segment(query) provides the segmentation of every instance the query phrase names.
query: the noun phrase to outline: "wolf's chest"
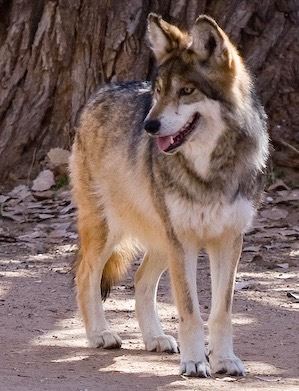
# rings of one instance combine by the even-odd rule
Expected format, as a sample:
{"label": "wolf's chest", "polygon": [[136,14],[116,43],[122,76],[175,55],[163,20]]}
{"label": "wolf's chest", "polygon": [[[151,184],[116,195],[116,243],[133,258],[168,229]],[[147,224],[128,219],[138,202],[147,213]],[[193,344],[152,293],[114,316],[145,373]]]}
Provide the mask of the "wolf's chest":
{"label": "wolf's chest", "polygon": [[196,235],[199,239],[204,238],[214,238],[222,234],[225,229],[233,229],[240,233],[245,231],[250,225],[255,211],[251,202],[243,197],[238,197],[232,204],[220,198],[217,202],[203,204],[197,203],[183,199],[172,194],[170,194],[166,197],[166,201],[172,225],[177,233],[187,234],[191,232]]}

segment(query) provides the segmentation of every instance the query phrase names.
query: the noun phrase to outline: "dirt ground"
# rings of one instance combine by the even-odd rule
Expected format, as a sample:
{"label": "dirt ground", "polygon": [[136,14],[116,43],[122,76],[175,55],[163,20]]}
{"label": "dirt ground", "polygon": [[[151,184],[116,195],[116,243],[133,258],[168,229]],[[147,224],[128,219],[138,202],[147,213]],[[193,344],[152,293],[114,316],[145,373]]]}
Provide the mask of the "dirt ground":
{"label": "dirt ground", "polygon": [[[179,356],[145,352],[134,313],[134,296],[133,275],[139,262],[135,262],[125,281],[115,288],[105,304],[106,312],[113,329],[119,333],[124,342],[121,350],[88,349],[82,324],[77,310],[70,267],[76,250],[75,214],[68,191],[47,192],[35,194],[25,187],[0,195],[1,212],[0,225],[0,308],[1,314],[0,391],[37,390],[89,391],[98,390],[112,391],[155,390],[200,390],[204,391],[225,390],[299,390],[299,357],[298,353],[299,339],[298,293],[299,223],[298,189],[289,189],[283,185],[279,184],[267,193],[264,205],[246,239],[237,279],[233,317],[236,353],[244,360],[247,370],[246,377],[237,379],[226,376],[214,376],[210,379],[188,379],[178,375]],[[177,336],[178,319],[171,297],[168,276],[164,275],[159,286],[159,311],[164,328],[169,333]],[[206,256],[201,254],[198,264],[198,292],[203,318],[207,320],[210,304],[210,291],[209,270]]]}

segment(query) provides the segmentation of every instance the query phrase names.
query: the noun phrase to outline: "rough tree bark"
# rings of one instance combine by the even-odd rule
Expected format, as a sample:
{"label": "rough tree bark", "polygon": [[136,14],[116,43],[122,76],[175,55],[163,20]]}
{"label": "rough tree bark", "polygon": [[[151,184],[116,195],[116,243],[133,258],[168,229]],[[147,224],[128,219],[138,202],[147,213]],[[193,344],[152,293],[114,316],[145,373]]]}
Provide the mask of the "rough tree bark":
{"label": "rough tree bark", "polygon": [[276,159],[281,165],[294,166],[298,161],[299,125],[299,27],[299,0],[129,0],[124,2],[116,0],[0,0],[0,178],[5,179],[11,172],[21,176],[27,175],[29,166],[37,165],[52,146],[70,147],[74,127],[80,109],[97,86],[105,82],[129,79],[141,79],[149,77],[152,67],[152,60],[144,38],[147,14],[151,11],[159,13],[169,21],[177,23],[186,28],[191,25],[199,13],[206,13],[214,17],[237,45],[257,79],[257,86],[270,118],[271,130],[274,143],[284,153],[276,152]]}

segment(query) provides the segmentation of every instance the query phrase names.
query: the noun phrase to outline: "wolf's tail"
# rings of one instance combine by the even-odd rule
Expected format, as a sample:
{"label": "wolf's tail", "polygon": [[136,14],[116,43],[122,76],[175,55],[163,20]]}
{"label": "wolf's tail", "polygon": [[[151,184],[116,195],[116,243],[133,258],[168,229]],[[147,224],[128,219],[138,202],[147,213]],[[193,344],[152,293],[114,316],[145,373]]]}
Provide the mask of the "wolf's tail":
{"label": "wolf's tail", "polygon": [[125,242],[120,245],[115,249],[110,257],[106,263],[103,272],[101,282],[101,296],[104,302],[107,299],[110,293],[112,286],[116,284],[125,274],[129,266],[134,258],[136,257],[140,250],[139,246],[134,242]]}

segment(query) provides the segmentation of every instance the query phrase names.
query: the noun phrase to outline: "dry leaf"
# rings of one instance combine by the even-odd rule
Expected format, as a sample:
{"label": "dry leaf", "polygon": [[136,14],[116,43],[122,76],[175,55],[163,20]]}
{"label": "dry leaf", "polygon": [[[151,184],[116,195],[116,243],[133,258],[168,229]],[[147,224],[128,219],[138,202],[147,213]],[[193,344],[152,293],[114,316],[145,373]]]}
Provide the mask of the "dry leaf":
{"label": "dry leaf", "polygon": [[232,377],[226,376],[227,377],[220,378],[216,378],[216,380],[220,381],[229,382],[233,382],[237,380],[237,379]]}
{"label": "dry leaf", "polygon": [[287,270],[289,268],[289,264],[287,263],[277,263],[276,266],[278,266],[280,268]]}
{"label": "dry leaf", "polygon": [[42,214],[38,214],[38,218],[42,219],[43,220],[53,218],[56,216],[52,214],[40,213]]}
{"label": "dry leaf", "polygon": [[69,239],[73,239],[74,240],[78,239],[78,234],[76,233],[71,232],[67,232],[67,236]]}
{"label": "dry leaf", "polygon": [[53,172],[50,170],[43,170],[33,182],[32,190],[35,191],[41,192],[49,189],[54,185],[55,185],[54,176]]}
{"label": "dry leaf", "polygon": [[299,293],[297,292],[287,292],[287,296],[292,298],[296,300],[296,302],[299,302]]}
{"label": "dry leaf", "polygon": [[37,200],[42,200],[52,198],[54,195],[54,191],[48,190],[40,192],[36,192],[35,191],[34,196]]}
{"label": "dry leaf", "polygon": [[299,199],[299,189],[294,189],[290,191],[279,191],[278,193],[279,197],[275,200],[275,203],[287,203],[293,201],[298,201]]}
{"label": "dry leaf", "polygon": [[12,212],[1,211],[1,216],[4,217],[5,217],[14,221],[19,222],[19,223],[24,221],[24,218]]}
{"label": "dry leaf", "polygon": [[258,252],[260,250],[261,246],[259,245],[257,246],[247,246],[242,250],[245,252]]}
{"label": "dry leaf", "polygon": [[261,216],[268,219],[274,220],[278,220],[286,218],[288,215],[288,211],[284,209],[279,209],[281,208],[273,207],[275,208],[267,209],[266,209],[260,212]]}
{"label": "dry leaf", "polygon": [[16,187],[7,195],[11,198],[15,198],[21,200],[23,200],[31,196],[32,196],[28,186],[22,185],[20,185]]}
{"label": "dry leaf", "polygon": [[277,179],[279,180],[276,180],[273,184],[269,186],[268,191],[278,190],[279,189],[283,189],[290,190],[290,189],[281,179]]}
{"label": "dry leaf", "polygon": [[55,230],[65,230],[69,228],[71,224],[70,222],[61,222],[63,223],[58,222],[60,223],[55,223],[51,224],[51,228],[53,228]]}
{"label": "dry leaf", "polygon": [[4,195],[0,195],[0,204],[6,203],[4,202],[6,201],[10,198],[9,197]]}
{"label": "dry leaf", "polygon": [[279,231],[280,235],[285,236],[299,236],[299,232],[295,229],[284,229]]}
{"label": "dry leaf", "polygon": [[71,199],[71,195],[70,191],[67,191],[63,189],[61,189],[56,193],[57,197],[58,198],[64,201],[70,201]]}
{"label": "dry leaf", "polygon": [[267,382],[279,382],[281,379],[281,377],[267,376],[255,376],[256,379]]}
{"label": "dry leaf", "polygon": [[71,203],[68,205],[62,209],[61,209],[60,213],[65,214],[69,212],[70,211],[75,209],[75,205],[72,203]]}
{"label": "dry leaf", "polygon": [[16,238],[12,236],[11,235],[8,231],[9,230],[3,229],[1,226],[0,229],[0,242],[9,242],[7,243],[15,242],[16,240]]}
{"label": "dry leaf", "polygon": [[43,204],[39,202],[28,202],[30,203],[26,203],[26,207],[29,209],[35,209],[36,212],[36,209],[43,209]]}
{"label": "dry leaf", "polygon": [[50,232],[49,237],[52,238],[65,238],[67,235],[67,233],[65,229],[57,229]]}
{"label": "dry leaf", "polygon": [[247,281],[237,281],[235,284],[235,291],[239,291],[245,289],[253,288],[255,284],[255,282],[254,280],[251,280]]}
{"label": "dry leaf", "polygon": [[59,218],[60,221],[70,221],[70,220],[75,218],[75,213],[71,213],[71,214],[64,215],[60,215]]}
{"label": "dry leaf", "polygon": [[39,232],[35,231],[36,232],[26,233],[28,234],[18,236],[17,239],[21,241],[30,242],[35,239],[38,238],[42,238],[46,236],[46,233]]}

